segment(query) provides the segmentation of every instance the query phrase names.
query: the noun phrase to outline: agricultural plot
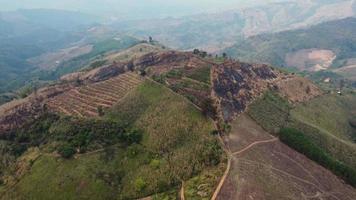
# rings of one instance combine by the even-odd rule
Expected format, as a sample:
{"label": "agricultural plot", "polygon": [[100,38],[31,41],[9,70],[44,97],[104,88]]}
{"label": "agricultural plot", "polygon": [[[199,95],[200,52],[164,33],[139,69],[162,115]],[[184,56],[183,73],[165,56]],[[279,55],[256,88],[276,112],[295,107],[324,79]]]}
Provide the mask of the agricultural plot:
{"label": "agricultural plot", "polygon": [[356,192],[351,186],[347,185],[339,178],[327,170],[303,155],[298,153],[282,143],[276,138],[274,138],[255,123],[252,119],[245,115],[241,115],[232,124],[232,129],[230,135],[224,138],[230,152],[231,160],[231,165],[230,169],[217,198],[226,200],[231,199],[264,199],[268,200],[285,199],[297,200],[306,199],[354,199]]}
{"label": "agricultural plot", "polygon": [[49,100],[47,104],[50,110],[64,114],[72,116],[83,117],[93,117],[99,115],[100,109],[110,108],[126,95],[130,91],[137,86],[142,82],[142,78],[138,75],[134,73],[129,72],[118,76],[108,80],[93,84],[83,86],[72,89],[69,91],[55,97]]}

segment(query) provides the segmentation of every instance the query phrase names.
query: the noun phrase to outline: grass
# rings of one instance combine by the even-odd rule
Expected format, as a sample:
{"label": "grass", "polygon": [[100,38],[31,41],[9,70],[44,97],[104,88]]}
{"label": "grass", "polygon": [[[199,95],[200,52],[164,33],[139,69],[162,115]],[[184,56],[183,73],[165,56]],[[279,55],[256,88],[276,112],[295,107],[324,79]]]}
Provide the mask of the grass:
{"label": "grass", "polygon": [[213,195],[215,189],[223,174],[223,173],[226,168],[226,164],[225,163],[221,163],[220,165],[206,170],[198,176],[194,177],[186,182],[185,185],[185,198],[191,200],[209,200],[212,195]]}
{"label": "grass", "polygon": [[338,159],[348,165],[352,167],[356,168],[356,145],[353,140],[354,129],[352,129],[349,123],[350,117],[355,116],[355,96],[351,95],[340,96],[330,95],[322,96],[314,99],[309,102],[292,107],[288,105],[287,101],[275,94],[269,92],[261,98],[257,100],[249,106],[248,114],[266,130],[272,133],[278,134],[279,130],[284,127],[288,127],[296,129],[306,134],[317,145],[333,157]]}
{"label": "grass", "polygon": [[249,106],[248,110],[248,114],[266,130],[271,133],[278,133],[280,128],[285,124],[289,114],[288,114],[291,107],[287,101],[274,92],[268,91],[263,97],[258,99]]}
{"label": "grass", "polygon": [[210,69],[211,67],[209,66],[204,67],[198,68],[193,71],[194,72],[186,76],[188,77],[195,80],[208,84],[210,84]]}
{"label": "grass", "polygon": [[297,119],[300,121],[314,124],[321,129],[341,139],[346,140],[351,140],[354,131],[350,125],[349,121],[352,117],[350,112],[353,109],[347,105],[356,105],[356,98],[351,98],[342,96],[334,95],[326,95],[312,100],[306,104],[301,104],[296,107],[291,113],[292,117]]}
{"label": "grass", "polygon": [[151,81],[146,81],[128,95],[103,118],[135,128],[143,130],[144,137],[141,143],[128,146],[124,144],[116,144],[112,146],[107,146],[96,152],[90,152],[82,154],[77,154],[71,159],[63,159],[51,153],[44,153],[50,144],[44,144],[41,148],[42,155],[32,165],[16,185],[0,195],[4,199],[135,199],[154,195],[155,199],[173,199],[182,180],[188,180],[203,173],[207,169],[215,168],[222,160],[223,152],[216,138],[210,134],[214,129],[212,121],[204,116],[183,97],[176,94],[163,86]]}
{"label": "grass", "polygon": [[356,185],[356,170],[333,158],[327,153],[322,149],[316,145],[303,133],[295,129],[287,128],[283,128],[279,133],[281,141],[285,143],[294,149],[323,166],[342,178],[351,185],[355,187]]}

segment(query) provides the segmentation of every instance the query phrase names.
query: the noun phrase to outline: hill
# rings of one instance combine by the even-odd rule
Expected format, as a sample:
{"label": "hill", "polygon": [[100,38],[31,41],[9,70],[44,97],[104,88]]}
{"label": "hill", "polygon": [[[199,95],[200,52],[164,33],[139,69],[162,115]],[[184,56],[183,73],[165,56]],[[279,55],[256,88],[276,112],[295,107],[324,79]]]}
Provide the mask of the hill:
{"label": "hill", "polygon": [[[341,178],[348,180],[349,166],[353,166],[352,119],[354,112],[345,109],[354,103],[348,98],[331,101],[310,80],[261,64],[251,64],[221,57],[214,58],[199,50],[184,52],[156,49],[144,42],[122,52],[109,54],[107,58],[115,57],[121,60],[108,65],[102,65],[73,74],[61,83],[42,88],[25,99],[0,107],[0,148],[3,156],[0,192],[3,197],[12,199],[31,198],[104,199],[108,198],[133,199],[147,197],[151,199],[175,199],[179,196],[191,199],[239,198],[246,199],[252,196],[274,199],[289,196],[293,199],[308,197],[328,197],[346,199],[354,195],[355,189],[343,183]],[[322,163],[316,164],[308,154],[304,156],[278,141],[279,128],[296,127],[303,131],[310,141],[324,152],[347,170],[343,172]],[[126,52],[140,52],[141,46],[153,51],[127,61]],[[323,110],[329,105],[340,112],[337,117]],[[320,120],[317,116],[323,112],[327,114]],[[336,134],[335,130],[343,131]],[[252,117],[247,117],[246,112]]]}
{"label": "hill", "polygon": [[[51,51],[55,51],[59,49],[68,47],[70,44],[78,41],[83,38],[83,33],[95,20],[85,15],[74,12],[47,10],[21,10],[12,12],[0,12],[0,68],[2,75],[0,78],[0,93],[4,93],[19,89],[26,84],[37,77],[32,74],[37,68],[37,66],[27,61],[29,59]],[[62,19],[73,21],[70,25]]]}
{"label": "hill", "polygon": [[253,198],[258,199],[285,199],[285,198],[298,200],[301,199],[316,199],[320,198],[339,199],[352,199],[355,194],[355,189],[350,186],[345,185],[340,179],[303,155],[293,150],[271,135],[267,132],[252,119],[244,113],[231,123],[232,128],[229,134],[224,137],[227,145],[231,152],[231,167],[218,196],[219,199],[249,199]]}
{"label": "hill", "polygon": [[329,68],[330,67],[341,67],[350,59],[356,56],[355,53],[355,49],[356,39],[354,34],[356,25],[356,18],[348,18],[341,20],[333,21],[310,27],[310,28],[282,32],[274,34],[264,34],[248,38],[248,39],[237,44],[225,50],[229,55],[246,61],[251,61],[267,63],[281,67],[295,67],[301,70],[316,71]]}
{"label": "hill", "polygon": [[353,9],[355,2],[351,0],[315,1],[301,0],[293,1],[271,3],[264,5],[253,6],[241,9],[233,9],[209,13],[210,12],[195,15],[176,18],[154,19],[119,22],[113,25],[117,30],[132,34],[137,37],[146,37],[150,35],[164,44],[173,48],[186,49],[200,48],[212,52],[217,51],[232,45],[248,37],[264,33],[268,33],[301,28],[327,21],[339,19],[354,16],[355,12]]}
{"label": "hill", "polygon": [[[173,93],[169,90],[151,81],[145,81],[128,95],[104,116],[102,120],[114,122],[121,126],[128,126],[142,131],[143,135],[142,141],[136,144],[115,143],[115,138],[108,143],[101,143],[97,136],[91,135],[92,140],[87,147],[88,153],[80,153],[70,160],[59,158],[55,152],[48,152],[54,138],[50,136],[45,145],[34,151],[35,159],[31,161],[31,167],[26,170],[19,177],[19,172],[15,172],[5,179],[5,185],[0,188],[2,199],[42,198],[63,199],[61,198],[74,199],[82,198],[97,199],[115,198],[122,199],[128,199],[144,197],[152,194],[174,190],[178,193],[178,186],[182,180],[189,180],[192,176],[197,176],[208,167],[215,168],[220,161],[222,153],[215,138],[209,133],[214,130],[212,122],[208,119],[203,117],[194,107],[183,98]],[[48,126],[49,134],[54,134],[58,136],[76,129],[71,125],[81,126],[81,131],[90,130],[90,124],[98,124],[95,120],[88,121],[88,124],[68,118],[64,118],[56,121]],[[207,179],[199,184],[210,184],[215,185],[219,176],[219,170],[215,170],[217,174],[216,178]],[[10,181],[11,175],[15,176],[20,181],[13,187]],[[108,136],[109,124],[104,127],[106,137]],[[23,154],[23,160],[30,159],[28,154]],[[75,145],[72,140],[67,140],[71,145]],[[66,142],[63,138],[56,141]],[[99,123],[96,132],[100,132]],[[71,138],[66,133],[64,137]],[[94,134],[89,132],[81,134]],[[20,163],[24,166],[28,163]],[[99,146],[104,145],[103,149]]]}

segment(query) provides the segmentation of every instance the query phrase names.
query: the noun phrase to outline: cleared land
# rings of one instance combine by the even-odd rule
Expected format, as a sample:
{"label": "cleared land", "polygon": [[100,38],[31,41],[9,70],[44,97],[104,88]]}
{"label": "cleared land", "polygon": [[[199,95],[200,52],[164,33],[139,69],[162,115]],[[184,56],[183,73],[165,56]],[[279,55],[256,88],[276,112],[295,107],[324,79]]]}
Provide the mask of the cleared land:
{"label": "cleared land", "polygon": [[142,83],[142,79],[139,75],[134,73],[129,72],[124,74],[123,74],[105,81],[76,88],[64,93],[49,100],[48,104],[49,108],[57,112],[72,116],[87,117],[97,116],[99,108],[110,108],[121,99],[130,91],[141,83]]}
{"label": "cleared land", "polygon": [[47,53],[34,58],[29,59],[28,61],[32,64],[37,66],[41,69],[50,70],[50,69],[54,69],[59,66],[62,62],[68,61],[76,57],[89,53],[93,50],[93,45],[88,45],[84,46],[76,46],[65,49],[62,49],[56,52]]}
{"label": "cleared land", "polygon": [[333,70],[333,72],[334,72],[343,76],[344,77],[353,81],[356,81],[356,64],[352,64],[354,65],[349,65],[344,67]]}
{"label": "cleared land", "polygon": [[0,199],[135,199],[150,196],[154,199],[175,199],[180,189],[181,180],[185,180],[185,195],[187,199],[208,199],[225,167],[222,156],[222,152],[216,139],[211,133],[214,129],[213,122],[205,116],[183,97],[172,92],[163,86],[147,80],[131,91],[102,118],[131,125],[134,129],[142,130],[144,135],[141,143],[128,146],[116,145],[108,147],[100,151],[89,152],[84,154],[77,154],[71,159],[63,159],[49,152],[51,148],[47,146],[41,146],[37,160],[27,161],[32,164],[25,171],[23,176],[17,177],[18,183],[10,188],[0,187]]}
{"label": "cleared land", "polygon": [[233,153],[231,170],[221,190],[217,199],[227,200],[232,199],[246,200],[249,199],[269,199],[274,200],[281,199],[293,199],[297,200],[304,199],[340,199],[351,200],[356,194],[356,190],[348,185],[327,170],[321,167],[301,154],[296,152],[272,137],[254,122],[252,119],[245,115],[240,115],[237,120],[233,122],[232,130],[229,136],[225,139],[229,148],[237,151]]}
{"label": "cleared land", "polygon": [[104,58],[104,60],[108,60],[110,62],[127,62],[133,59],[136,59],[148,53],[164,51],[165,50],[162,46],[154,45],[146,43],[142,43],[137,45],[136,45],[128,49],[123,51],[117,52],[110,54]]}
{"label": "cleared land", "polygon": [[286,64],[291,67],[295,67],[303,71],[303,70],[312,71],[316,71],[325,70],[329,68],[333,62],[335,60],[336,56],[331,50],[317,49],[304,49],[296,52],[290,53],[287,54],[285,60]]}
{"label": "cleared land", "polygon": [[354,95],[346,95],[341,96],[331,94],[318,97],[308,102],[299,104],[293,106],[284,99],[275,94],[269,92],[261,98],[257,100],[249,107],[248,114],[266,130],[272,133],[278,134],[280,128],[287,127],[294,128],[304,133],[317,145],[335,158],[354,168],[356,167],[356,155],[355,134],[356,130],[350,125],[350,120],[355,118],[356,111],[356,99]]}

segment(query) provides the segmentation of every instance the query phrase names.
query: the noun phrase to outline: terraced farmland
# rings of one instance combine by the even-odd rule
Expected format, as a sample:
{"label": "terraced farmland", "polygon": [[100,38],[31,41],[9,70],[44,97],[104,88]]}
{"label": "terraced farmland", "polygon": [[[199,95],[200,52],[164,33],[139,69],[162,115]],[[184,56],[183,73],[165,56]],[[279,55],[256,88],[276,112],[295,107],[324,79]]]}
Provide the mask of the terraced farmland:
{"label": "terraced farmland", "polygon": [[108,108],[112,106],[116,103],[122,98],[132,89],[139,85],[142,81],[142,77],[134,73],[129,72],[124,74],[123,74],[105,81],[75,88],[68,91],[49,100],[47,104],[50,110],[68,115],[80,117],[89,117],[98,116],[98,107],[104,108]]}

